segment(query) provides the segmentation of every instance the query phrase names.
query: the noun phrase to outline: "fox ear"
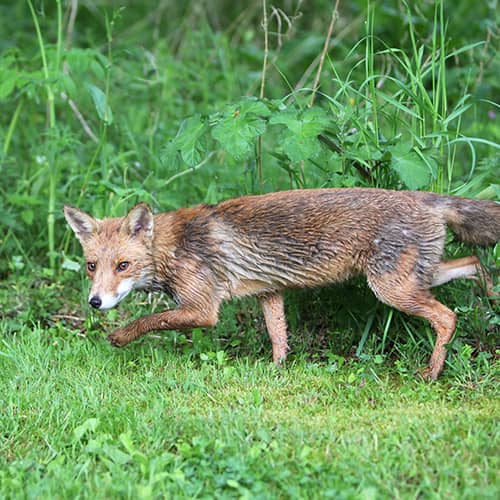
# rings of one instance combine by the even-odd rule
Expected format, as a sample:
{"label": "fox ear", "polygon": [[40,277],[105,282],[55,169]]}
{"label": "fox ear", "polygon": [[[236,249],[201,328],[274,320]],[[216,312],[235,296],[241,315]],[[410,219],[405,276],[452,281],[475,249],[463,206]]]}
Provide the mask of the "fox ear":
{"label": "fox ear", "polygon": [[152,238],[154,226],[153,214],[151,208],[145,203],[140,203],[131,209],[122,224],[121,231],[124,231],[127,235],[135,237],[141,234],[141,233],[148,238]]}
{"label": "fox ear", "polygon": [[74,207],[65,204],[64,209],[64,214],[66,220],[74,232],[79,241],[83,244],[93,233],[97,231],[98,223],[99,221],[90,215]]}

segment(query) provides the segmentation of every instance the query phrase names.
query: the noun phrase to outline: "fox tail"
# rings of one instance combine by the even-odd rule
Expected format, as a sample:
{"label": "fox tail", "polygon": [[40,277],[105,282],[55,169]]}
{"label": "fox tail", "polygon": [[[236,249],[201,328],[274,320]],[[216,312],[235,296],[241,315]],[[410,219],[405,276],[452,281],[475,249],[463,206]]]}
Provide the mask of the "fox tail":
{"label": "fox tail", "polygon": [[488,200],[477,200],[459,197],[445,196],[435,195],[431,201],[432,204],[438,208],[450,228],[460,240],[467,243],[476,244],[484,246],[493,245],[500,240],[500,203]]}

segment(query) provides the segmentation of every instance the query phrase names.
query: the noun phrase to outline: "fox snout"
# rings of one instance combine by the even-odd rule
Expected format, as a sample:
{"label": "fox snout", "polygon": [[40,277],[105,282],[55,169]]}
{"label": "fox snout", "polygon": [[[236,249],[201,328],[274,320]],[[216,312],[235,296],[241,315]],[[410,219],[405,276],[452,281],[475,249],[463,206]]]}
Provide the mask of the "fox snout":
{"label": "fox snout", "polygon": [[116,306],[128,293],[128,292],[123,294],[117,293],[118,294],[110,293],[106,293],[102,295],[96,294],[91,293],[88,303],[94,308],[99,310],[103,310],[110,309]]}
{"label": "fox snout", "polygon": [[102,301],[99,296],[92,296],[89,300],[89,304],[93,307],[97,309],[98,309],[101,307],[102,303]]}
{"label": "fox snout", "polygon": [[89,295],[89,304],[94,308],[100,310],[105,310],[113,308],[135,288],[137,284],[133,278],[127,278],[118,283],[117,287],[109,290],[109,287],[104,287],[102,283],[102,279],[95,279]]}
{"label": "fox snout", "polygon": [[128,294],[129,290],[124,293],[113,293],[95,294],[91,292],[88,303],[94,308],[100,310],[105,310],[113,308]]}

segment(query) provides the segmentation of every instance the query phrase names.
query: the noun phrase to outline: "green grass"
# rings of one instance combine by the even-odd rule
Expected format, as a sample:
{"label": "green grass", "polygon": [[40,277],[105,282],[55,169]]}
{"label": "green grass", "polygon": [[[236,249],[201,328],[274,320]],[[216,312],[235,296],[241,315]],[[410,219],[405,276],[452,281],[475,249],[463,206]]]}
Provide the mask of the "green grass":
{"label": "green grass", "polygon": [[375,365],[293,362],[283,369],[275,369],[268,360],[251,358],[200,360],[185,354],[169,352],[160,341],[149,340],[122,350],[114,350],[101,339],[77,337],[72,330],[53,335],[35,326],[4,337],[1,347],[2,364],[0,397],[2,404],[0,450],[0,481],[2,496],[58,498],[82,497],[105,498],[111,497],[152,498],[159,495],[181,497],[313,498],[318,497],[349,498],[497,498],[500,488],[498,480],[499,404],[497,380],[487,379],[476,385],[464,386],[449,376],[434,384],[423,383],[413,377]]}
{"label": "green grass", "polygon": [[[164,497],[311,498],[496,498],[500,491],[498,468],[500,397],[498,389],[500,365],[487,351],[476,356],[459,338],[454,342],[444,374],[436,383],[425,383],[413,374],[428,361],[433,339],[425,340],[426,326],[420,321],[404,323],[410,335],[401,335],[403,317],[392,318],[386,341],[394,346],[380,353],[380,341],[387,322],[386,312],[374,321],[360,357],[351,355],[370,316],[353,298],[361,296],[364,304],[371,303],[363,288],[356,292],[356,283],[338,291],[316,292],[308,303],[305,293],[288,294],[288,308],[300,311],[301,323],[291,313],[291,353],[285,367],[280,369],[271,364],[271,348],[255,301],[243,301],[225,305],[219,327],[204,332],[151,334],[123,349],[111,348],[104,335],[129,318],[164,306],[156,295],[151,303],[145,294],[135,294],[116,309],[99,315],[82,306],[86,292],[68,271],[66,282],[52,283],[43,277],[18,280],[0,289],[4,318],[0,326],[0,429],[0,492],[4,498],[151,498]],[[343,314],[338,318],[316,318],[320,299],[331,305],[348,290],[351,300],[350,309],[357,317],[353,324]],[[474,316],[463,308],[461,328],[474,329]],[[35,304],[28,303],[24,295],[29,289]]]}

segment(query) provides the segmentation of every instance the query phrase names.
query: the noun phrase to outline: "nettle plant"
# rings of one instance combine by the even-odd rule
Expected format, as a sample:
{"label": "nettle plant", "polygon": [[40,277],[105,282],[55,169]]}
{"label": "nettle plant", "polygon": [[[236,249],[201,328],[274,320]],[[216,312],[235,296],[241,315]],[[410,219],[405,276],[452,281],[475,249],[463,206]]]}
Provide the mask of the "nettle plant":
{"label": "nettle plant", "polygon": [[[222,110],[206,116],[197,114],[183,120],[177,134],[165,147],[162,158],[164,162],[175,168],[184,163],[194,170],[205,163],[207,156],[214,151],[222,152],[233,163],[254,162],[260,180],[262,174],[259,170],[263,156],[269,155],[279,167],[286,171],[293,187],[305,187],[333,185],[343,186],[362,185],[416,189],[425,188],[437,179],[438,173],[436,158],[439,153],[434,146],[403,139],[400,133],[388,138],[377,131],[367,115],[371,111],[369,106],[356,107],[352,98],[346,106],[323,95],[326,105],[300,106],[296,102],[287,105],[286,100],[271,100],[248,97],[228,105]],[[258,147],[259,140],[264,143],[264,148]],[[317,175],[307,175],[315,169]]]}

